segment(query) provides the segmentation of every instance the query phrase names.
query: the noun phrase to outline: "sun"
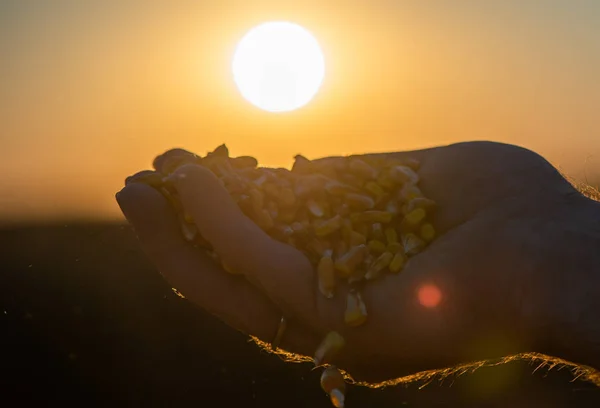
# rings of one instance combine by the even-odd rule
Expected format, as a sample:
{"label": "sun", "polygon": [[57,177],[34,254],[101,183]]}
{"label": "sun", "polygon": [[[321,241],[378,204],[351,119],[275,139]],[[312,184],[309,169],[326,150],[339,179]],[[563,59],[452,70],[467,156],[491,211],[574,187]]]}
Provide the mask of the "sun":
{"label": "sun", "polygon": [[323,53],[317,41],[309,31],[299,25],[288,22],[267,22],[253,28],[240,41],[235,51],[232,66],[234,80],[243,97],[257,107],[270,112],[283,112],[298,109],[311,101],[318,91],[323,81],[325,70]]}

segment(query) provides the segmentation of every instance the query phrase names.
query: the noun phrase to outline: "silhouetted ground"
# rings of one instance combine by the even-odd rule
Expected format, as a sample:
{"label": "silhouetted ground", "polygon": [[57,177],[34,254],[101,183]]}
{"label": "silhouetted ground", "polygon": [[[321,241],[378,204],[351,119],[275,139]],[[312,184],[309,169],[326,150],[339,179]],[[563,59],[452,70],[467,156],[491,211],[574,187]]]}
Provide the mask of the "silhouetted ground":
{"label": "silhouetted ground", "polygon": [[[329,407],[329,401],[318,386],[319,371],[311,372],[309,364],[288,364],[260,350],[243,335],[230,329],[175,294],[144,257],[130,227],[116,224],[62,225],[8,228],[0,232],[2,259],[0,281],[0,406],[22,406],[32,402],[44,407],[57,402],[65,406],[140,406]],[[567,371],[533,372],[534,366],[518,362],[494,368],[481,369],[474,374],[431,384],[423,389],[399,387],[377,390],[353,387],[348,392],[348,407],[448,407],[482,406],[531,407],[600,407],[600,390],[580,381],[570,382],[572,378]]]}

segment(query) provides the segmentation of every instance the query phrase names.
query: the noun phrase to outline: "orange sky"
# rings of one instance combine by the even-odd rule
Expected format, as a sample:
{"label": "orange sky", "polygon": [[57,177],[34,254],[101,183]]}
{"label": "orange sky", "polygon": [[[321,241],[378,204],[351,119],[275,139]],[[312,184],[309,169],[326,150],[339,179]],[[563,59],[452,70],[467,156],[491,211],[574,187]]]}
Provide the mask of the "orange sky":
{"label": "orange sky", "polygon": [[[153,156],[177,145],[202,154],[225,142],[233,155],[254,154],[263,165],[289,166],[297,152],[311,158],[335,154],[411,149],[474,139],[503,141],[532,148],[577,177],[587,176],[598,182],[600,173],[600,120],[596,119],[600,100],[600,2],[588,1],[411,2],[391,1],[227,1],[195,2],[91,2],[38,0],[0,2],[0,172],[0,221],[49,217],[121,217],[113,197],[127,175],[150,166]],[[236,42],[253,26],[268,20],[288,20],[303,25],[315,35],[325,52],[326,72],[323,87],[311,103],[298,111],[282,114],[264,113],[241,98],[231,76],[230,63]]]}

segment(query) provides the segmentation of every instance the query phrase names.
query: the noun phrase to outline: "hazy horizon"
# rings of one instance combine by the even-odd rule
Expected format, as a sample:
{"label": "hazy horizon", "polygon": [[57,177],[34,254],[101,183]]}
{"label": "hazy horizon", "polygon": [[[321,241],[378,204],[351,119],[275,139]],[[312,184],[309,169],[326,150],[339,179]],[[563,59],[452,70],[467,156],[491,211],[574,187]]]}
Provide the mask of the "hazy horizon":
{"label": "hazy horizon", "polygon": [[[295,153],[312,158],[330,155],[415,149],[470,140],[491,140],[516,144],[536,151],[574,177],[595,184],[600,182],[600,122],[596,116],[600,102],[600,1],[560,1],[450,2],[348,1],[317,2],[255,1],[185,2],[154,4],[149,2],[5,1],[0,3],[0,120],[1,178],[0,221],[70,216],[114,219],[122,217],[113,197],[129,174],[150,167],[153,157],[172,147],[182,147],[202,155],[225,142],[233,155],[249,154],[257,157],[262,165],[290,167]],[[313,101],[298,111],[281,114],[260,111],[243,99],[234,85],[230,67],[234,48],[243,35],[255,25],[272,20],[291,20],[310,30],[324,49],[326,69],[323,86]]]}

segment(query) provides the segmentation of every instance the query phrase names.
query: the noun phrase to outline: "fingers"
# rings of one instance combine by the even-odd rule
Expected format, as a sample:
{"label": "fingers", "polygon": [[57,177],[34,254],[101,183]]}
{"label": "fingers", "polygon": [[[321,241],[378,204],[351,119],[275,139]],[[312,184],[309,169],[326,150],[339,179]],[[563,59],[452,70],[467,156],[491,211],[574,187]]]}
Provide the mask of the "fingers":
{"label": "fingers", "polygon": [[257,225],[245,215],[211,171],[198,165],[183,165],[169,178],[179,195],[184,208],[193,217],[201,235],[211,243],[215,251],[231,269],[248,277],[251,281],[256,282],[269,297],[288,314],[298,318],[310,325],[317,322],[317,312],[315,302],[316,285],[313,269],[308,259],[297,249],[273,239]]}
{"label": "fingers", "polygon": [[[239,276],[227,274],[206,254],[199,250],[183,239],[177,219],[163,196],[150,186],[138,183],[134,183],[127,186],[117,194],[117,200],[125,216],[135,229],[144,250],[163,276],[189,300],[217,316],[234,328],[256,336],[268,342],[273,341],[282,313],[267,297]],[[296,323],[289,322],[281,347],[310,356],[317,341],[311,333]]]}

